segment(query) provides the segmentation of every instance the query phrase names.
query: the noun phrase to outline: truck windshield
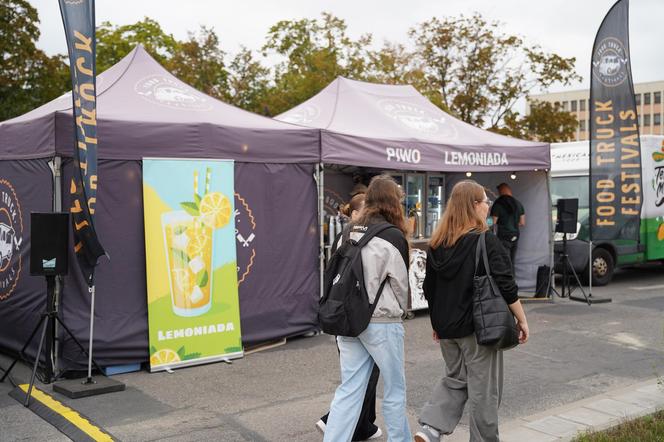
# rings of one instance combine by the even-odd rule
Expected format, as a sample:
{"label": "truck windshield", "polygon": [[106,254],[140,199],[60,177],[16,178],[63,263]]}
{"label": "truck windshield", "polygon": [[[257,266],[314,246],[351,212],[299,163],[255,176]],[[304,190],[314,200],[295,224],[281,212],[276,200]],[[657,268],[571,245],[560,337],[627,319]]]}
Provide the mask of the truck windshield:
{"label": "truck windshield", "polygon": [[571,176],[569,177],[553,177],[551,180],[551,200],[553,208],[553,216],[555,221],[556,213],[556,200],[563,198],[579,198],[579,222],[588,215],[589,202],[588,201],[588,176]]}
{"label": "truck windshield", "polygon": [[551,181],[551,193],[552,205],[556,205],[556,200],[563,198],[579,198],[579,208],[588,208],[588,176],[573,176],[571,177],[554,177]]}

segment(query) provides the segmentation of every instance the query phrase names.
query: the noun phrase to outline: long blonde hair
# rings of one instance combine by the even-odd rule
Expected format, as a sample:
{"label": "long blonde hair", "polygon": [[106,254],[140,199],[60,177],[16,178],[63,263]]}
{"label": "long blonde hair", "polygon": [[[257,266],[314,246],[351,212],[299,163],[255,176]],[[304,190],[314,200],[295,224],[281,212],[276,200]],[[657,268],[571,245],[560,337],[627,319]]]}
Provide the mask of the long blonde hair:
{"label": "long blonde hair", "polygon": [[403,192],[394,179],[388,175],[380,175],[372,178],[366,193],[364,206],[357,224],[362,225],[367,225],[377,218],[382,217],[388,222],[397,227],[405,235],[409,234],[404,217],[401,201],[403,197]]}
{"label": "long blonde hair", "polygon": [[487,231],[488,227],[485,220],[478,215],[475,209],[475,204],[482,201],[485,197],[485,191],[483,187],[473,180],[465,180],[456,184],[453,188],[445,210],[441,220],[437,226],[429,242],[430,247],[434,249],[442,245],[445,247],[453,247],[461,237],[466,234],[473,231],[480,232]]}

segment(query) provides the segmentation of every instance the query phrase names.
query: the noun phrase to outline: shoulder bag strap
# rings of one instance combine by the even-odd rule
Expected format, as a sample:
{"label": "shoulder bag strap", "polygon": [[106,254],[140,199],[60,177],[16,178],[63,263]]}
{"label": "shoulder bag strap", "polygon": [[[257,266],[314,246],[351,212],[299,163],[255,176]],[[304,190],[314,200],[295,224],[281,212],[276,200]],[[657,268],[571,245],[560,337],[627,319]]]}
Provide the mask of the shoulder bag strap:
{"label": "shoulder bag strap", "polygon": [[[475,269],[474,276],[477,276],[477,272],[482,254],[484,251],[484,255],[486,255],[485,246],[485,234],[483,231],[479,236],[476,247],[475,260]],[[487,269],[485,267],[485,271],[488,273]]]}

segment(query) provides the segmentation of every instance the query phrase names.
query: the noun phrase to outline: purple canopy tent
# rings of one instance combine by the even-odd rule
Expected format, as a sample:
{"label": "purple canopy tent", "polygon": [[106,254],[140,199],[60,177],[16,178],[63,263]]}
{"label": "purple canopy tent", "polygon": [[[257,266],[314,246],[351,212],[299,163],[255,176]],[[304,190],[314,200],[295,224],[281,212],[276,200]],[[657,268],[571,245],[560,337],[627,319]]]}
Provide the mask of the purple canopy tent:
{"label": "purple canopy tent", "polygon": [[[148,334],[143,215],[141,159],[145,157],[210,158],[235,160],[236,214],[239,289],[243,342],[251,344],[304,333],[316,327],[318,242],[317,237],[315,166],[319,161],[319,131],[280,122],[235,108],[199,92],[170,75],[140,45],[118,63],[98,77],[99,191],[95,224],[100,239],[112,260],[102,259],[96,273],[97,290],[95,336],[95,358],[102,366],[142,362],[148,360]],[[23,267],[11,294],[0,299],[0,343],[9,351],[18,351],[44,306],[44,281],[28,275],[29,237],[29,212],[69,209],[68,188],[72,173],[73,131],[70,93],[22,116],[0,123],[0,177],[9,177],[19,197],[23,222],[20,255]],[[70,269],[61,299],[60,316],[82,342],[88,333],[89,295],[77,269]],[[61,350],[64,365],[72,366],[86,361],[71,342],[64,341]],[[60,176],[60,158],[62,181],[54,183],[50,164]],[[70,267],[77,264],[70,253]]]}
{"label": "purple canopy tent", "polygon": [[[480,129],[459,120],[445,113],[409,85],[387,85],[362,82],[339,77],[318,94],[307,101],[276,117],[280,121],[321,129],[321,156],[325,169],[325,184],[329,181],[327,176],[331,171],[336,185],[333,189],[326,185],[324,191],[319,193],[319,209],[322,227],[325,209],[330,215],[330,201],[348,198],[348,191],[353,185],[348,175],[344,184],[338,184],[346,172],[358,172],[357,167],[368,168],[373,173],[384,171],[429,172],[421,177],[431,182],[430,171],[444,176],[444,186],[447,192],[470,171],[473,178],[491,190],[502,181],[510,183],[516,197],[524,204],[527,214],[527,225],[522,231],[516,262],[517,277],[521,289],[527,291],[535,289],[537,266],[551,264],[551,226],[548,172],[550,165],[549,144],[515,139]],[[421,189],[420,202],[438,198],[426,189]],[[401,175],[408,195],[408,175]],[[509,179],[516,172],[516,180]],[[430,223],[428,230],[436,223]]]}

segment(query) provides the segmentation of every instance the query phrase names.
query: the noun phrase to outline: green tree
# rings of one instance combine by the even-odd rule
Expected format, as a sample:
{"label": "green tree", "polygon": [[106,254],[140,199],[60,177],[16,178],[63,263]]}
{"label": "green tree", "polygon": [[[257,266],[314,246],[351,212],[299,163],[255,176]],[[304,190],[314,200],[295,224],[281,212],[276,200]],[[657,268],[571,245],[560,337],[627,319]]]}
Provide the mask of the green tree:
{"label": "green tree", "polygon": [[171,58],[164,63],[166,67],[181,80],[204,93],[219,99],[228,99],[228,74],[224,61],[225,53],[221,50],[219,39],[213,29],[202,26],[198,34],[190,33],[187,41],[177,43]]}
{"label": "green tree", "polygon": [[433,87],[426,76],[424,67],[421,60],[416,53],[405,49],[404,45],[396,43],[385,42],[382,48],[376,50],[372,50],[367,53],[367,67],[364,76],[365,81],[387,84],[406,84],[411,85],[428,98],[435,104],[444,110],[448,110],[437,88]]}
{"label": "green tree", "polygon": [[229,64],[229,76],[228,80],[229,88],[229,103],[249,111],[257,113],[267,113],[265,101],[270,79],[270,70],[262,65],[260,61],[256,60],[253,54],[249,49],[242,47]]}
{"label": "green tree", "polygon": [[366,51],[371,41],[371,35],[363,35],[357,40],[352,40],[346,33],[347,27],[345,21],[336,17],[329,13],[323,13],[320,19],[305,19],[294,21],[281,21],[270,28],[263,50],[264,54],[275,54],[283,58],[275,67],[273,83],[266,96],[265,105],[270,115],[275,115],[285,111],[305,101],[320,91],[339,75],[361,80],[366,69]]}
{"label": "green tree", "polygon": [[444,108],[448,109],[457,117],[476,126],[496,130],[503,126],[505,118],[508,114],[513,118],[512,110],[515,104],[535,89],[545,90],[555,83],[567,85],[582,78],[574,72],[574,58],[564,58],[558,55],[544,52],[540,47],[527,45],[520,37],[503,33],[500,29],[501,23],[487,21],[478,12],[470,17],[461,16],[457,18],[433,18],[411,29],[409,34],[416,44],[416,51],[421,60],[430,90],[436,90]]}
{"label": "green tree", "polygon": [[138,44],[142,44],[151,55],[164,66],[175,54],[179,46],[177,40],[170,34],[164,32],[158,22],[146,17],[141,21],[129,25],[115,26],[108,22],[103,22],[96,30],[97,43],[96,50],[96,65],[98,74],[114,65],[130,52]]}
{"label": "green tree", "polygon": [[568,112],[563,111],[561,106],[547,102],[533,101],[529,102],[530,111],[528,115],[522,116],[517,112],[508,111],[504,118],[503,125],[495,130],[496,132],[513,137],[525,139],[535,139],[547,142],[563,142],[571,140],[576,130],[578,123],[577,118]]}
{"label": "green tree", "polygon": [[39,18],[36,9],[24,0],[0,0],[0,58],[3,62],[0,66],[0,121],[20,115],[60,95],[69,88],[69,79],[68,68],[64,61],[64,57],[60,55],[49,57],[35,46],[40,34],[38,28]]}

